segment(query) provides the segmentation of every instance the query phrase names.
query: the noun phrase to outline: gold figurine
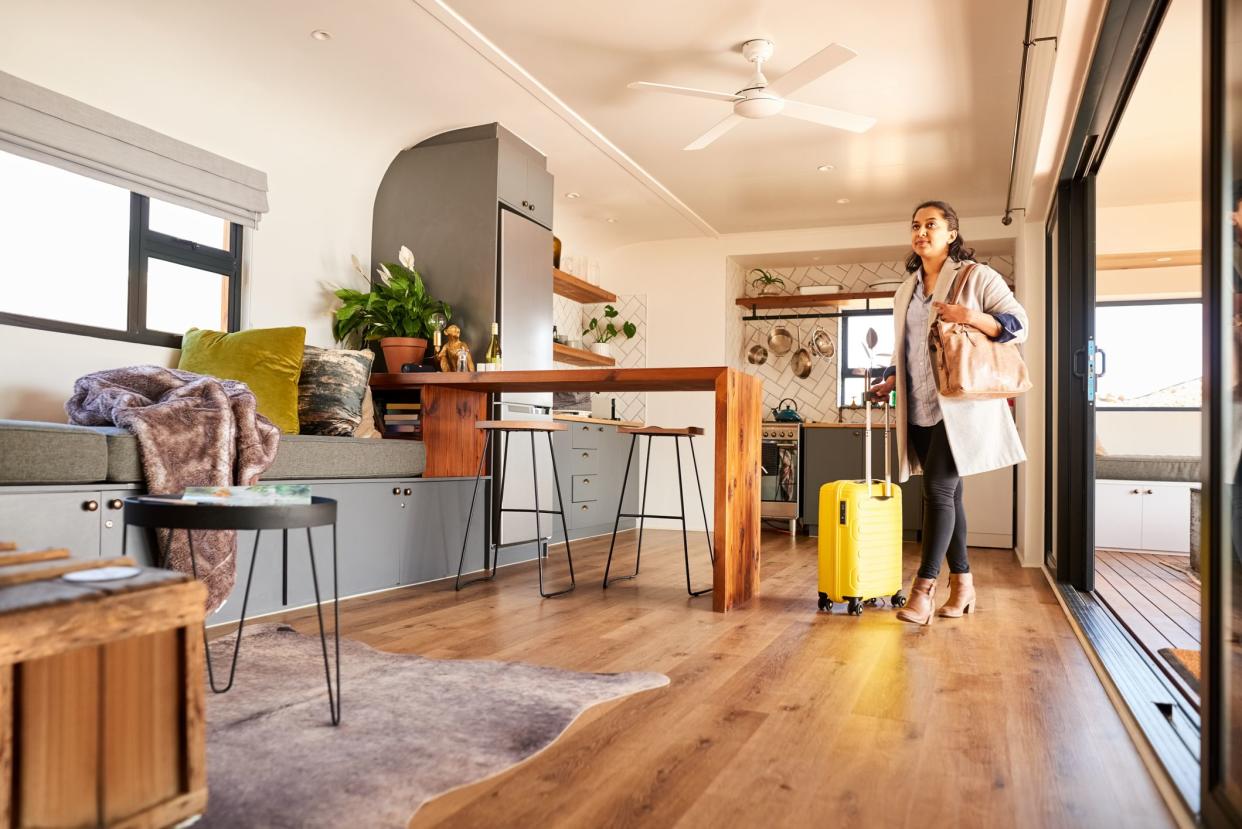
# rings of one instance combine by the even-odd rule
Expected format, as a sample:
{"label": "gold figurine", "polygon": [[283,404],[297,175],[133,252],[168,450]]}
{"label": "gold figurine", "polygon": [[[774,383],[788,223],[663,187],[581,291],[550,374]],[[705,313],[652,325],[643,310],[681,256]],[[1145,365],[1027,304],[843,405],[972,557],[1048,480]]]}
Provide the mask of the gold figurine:
{"label": "gold figurine", "polygon": [[437,355],[441,372],[453,372],[458,371],[460,355],[464,355],[467,371],[474,372],[475,366],[468,345],[460,339],[461,331],[459,325],[451,324],[444,331],[446,342]]}

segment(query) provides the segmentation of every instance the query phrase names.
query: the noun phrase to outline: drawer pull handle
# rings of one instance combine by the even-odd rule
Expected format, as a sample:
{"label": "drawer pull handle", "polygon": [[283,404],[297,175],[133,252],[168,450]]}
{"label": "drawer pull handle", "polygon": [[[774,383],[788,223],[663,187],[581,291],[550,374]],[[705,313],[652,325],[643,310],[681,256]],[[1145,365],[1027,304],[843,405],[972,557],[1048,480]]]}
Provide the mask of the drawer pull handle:
{"label": "drawer pull handle", "polygon": [[82,508],[87,511],[93,512],[99,510],[99,503],[94,500],[89,500],[83,503]]}
{"label": "drawer pull handle", "polygon": [[120,499],[113,499],[108,502],[108,507],[113,510],[120,510],[123,506],[123,501]]}

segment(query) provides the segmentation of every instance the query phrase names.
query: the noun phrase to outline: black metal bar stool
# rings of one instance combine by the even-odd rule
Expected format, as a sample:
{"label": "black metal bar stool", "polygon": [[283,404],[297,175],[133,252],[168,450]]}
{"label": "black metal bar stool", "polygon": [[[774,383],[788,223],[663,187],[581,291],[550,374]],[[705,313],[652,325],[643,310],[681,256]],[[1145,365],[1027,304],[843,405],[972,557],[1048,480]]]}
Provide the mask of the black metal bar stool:
{"label": "black metal bar stool", "polygon": [[[645,426],[641,427],[618,427],[618,434],[631,434],[632,439],[621,489],[624,494],[636,445],[640,436],[648,436],[647,452],[641,500],[640,514],[624,513],[619,506],[612,537],[603,585],[606,590],[610,583],[609,575],[620,518],[639,518],[639,531],[634,572],[629,575],[614,577],[611,581],[633,579],[638,575],[641,556],[644,522],[645,517],[680,520],[682,525],[687,591],[692,598],[711,592],[712,588],[695,591],[692,587],[690,575],[689,550],[681,469],[680,439],[684,437],[689,444],[704,521],[709,556],[714,568],[714,553],[696,457],[694,450],[693,437],[704,435],[704,430],[698,427],[668,428]],[[645,510],[646,493],[649,488],[649,476],[651,453],[651,442],[653,437],[672,437],[676,451],[678,487],[681,510],[680,515],[647,514]]]}
{"label": "black metal bar stool", "polygon": [[[562,595],[576,588],[569,538],[552,441],[552,432],[565,431],[568,427],[562,423],[551,421],[478,421],[475,426],[486,433],[483,451],[476,474],[475,487],[467,517],[466,530],[455,585],[456,590],[473,583],[492,580],[496,575],[499,549],[524,545],[534,542],[538,545],[539,594],[545,598]],[[462,570],[468,545],[468,534],[483,469],[496,432],[503,436],[502,460],[500,469],[497,514],[522,513],[535,515],[536,536],[531,539],[502,543],[491,543],[489,549],[492,565],[490,574],[462,582]],[[514,432],[527,432],[530,436],[531,456],[535,509],[506,508],[503,503],[509,445],[509,435]],[[560,515],[565,541],[565,550],[569,568],[570,582],[568,587],[551,593],[544,591],[544,568],[552,535],[543,536],[540,521],[541,514]],[[535,435],[538,431],[546,434],[559,509],[540,509],[538,471],[535,450]]]}

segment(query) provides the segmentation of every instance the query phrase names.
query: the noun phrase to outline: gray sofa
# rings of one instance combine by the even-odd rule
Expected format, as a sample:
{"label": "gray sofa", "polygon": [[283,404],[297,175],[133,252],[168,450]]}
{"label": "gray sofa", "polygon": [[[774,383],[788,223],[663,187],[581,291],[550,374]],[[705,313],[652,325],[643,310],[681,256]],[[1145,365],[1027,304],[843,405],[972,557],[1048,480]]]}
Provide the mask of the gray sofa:
{"label": "gray sofa", "polygon": [[[264,479],[311,484],[314,493],[338,500],[339,573],[341,597],[442,578],[456,571],[474,478],[422,479],[426,452],[419,441],[282,435],[276,459]],[[123,499],[144,492],[137,439],[122,430],[0,419],[0,540],[16,541],[22,548],[67,547],[74,556],[119,555],[122,551]],[[247,617],[313,602],[305,531],[290,532],[287,581],[282,570],[281,534],[269,531],[261,537]],[[254,533],[240,533],[238,541],[238,583],[232,598],[209,622],[229,622],[239,617],[244,579],[254,548]],[[144,533],[130,532],[123,551],[143,563],[154,563],[150,540]],[[315,547],[320,565],[328,565],[332,530],[315,530]],[[485,507],[475,510],[470,538],[483,539]],[[467,568],[482,567],[482,544],[468,554]],[[485,487],[479,494],[481,506],[488,501]],[[320,571],[322,587],[329,568]]]}

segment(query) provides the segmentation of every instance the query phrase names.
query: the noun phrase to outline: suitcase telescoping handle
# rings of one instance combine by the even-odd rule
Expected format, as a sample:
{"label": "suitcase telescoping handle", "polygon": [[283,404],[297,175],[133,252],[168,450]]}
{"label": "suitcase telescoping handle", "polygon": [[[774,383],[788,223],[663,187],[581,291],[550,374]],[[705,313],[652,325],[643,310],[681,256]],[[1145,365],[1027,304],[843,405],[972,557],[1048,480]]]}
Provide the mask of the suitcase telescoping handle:
{"label": "suitcase telescoping handle", "polygon": [[[884,412],[884,435],[885,449],[884,453],[885,475],[885,483],[882,497],[892,497],[891,466],[890,407],[887,400],[883,404]],[[868,395],[865,410],[864,461],[865,465],[864,478],[867,482],[869,498],[872,496],[872,452],[871,429],[871,401]]]}

